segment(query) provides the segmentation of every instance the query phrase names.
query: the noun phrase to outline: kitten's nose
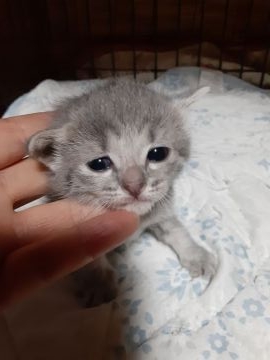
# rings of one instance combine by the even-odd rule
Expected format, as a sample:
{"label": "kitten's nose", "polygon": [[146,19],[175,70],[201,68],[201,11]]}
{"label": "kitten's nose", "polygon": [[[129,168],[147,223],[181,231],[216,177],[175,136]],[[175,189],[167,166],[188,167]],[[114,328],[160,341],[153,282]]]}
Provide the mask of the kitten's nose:
{"label": "kitten's nose", "polygon": [[126,190],[133,196],[136,198],[138,198],[145,184],[145,177],[143,172],[141,168],[135,165],[130,167],[126,169],[122,176],[122,187]]}

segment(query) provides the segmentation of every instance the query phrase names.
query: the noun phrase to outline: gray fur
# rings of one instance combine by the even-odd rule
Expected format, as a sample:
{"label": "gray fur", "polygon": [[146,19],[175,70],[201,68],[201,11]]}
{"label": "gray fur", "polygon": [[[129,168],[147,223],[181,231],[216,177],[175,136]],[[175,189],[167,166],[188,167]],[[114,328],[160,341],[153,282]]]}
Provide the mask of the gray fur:
{"label": "gray fur", "polygon": [[[157,188],[157,181],[164,182],[163,192],[155,193],[156,200],[160,200],[159,195],[165,196],[172,184],[173,180],[182,167],[189,154],[189,140],[183,125],[181,115],[167,98],[150,90],[144,85],[128,81],[116,80],[80,97],[70,100],[58,109],[51,129],[39,133],[30,140],[29,147],[30,154],[38,159],[51,169],[51,191],[50,196],[54,199],[65,197],[73,197],[85,203],[94,202],[110,208],[118,207],[106,195],[106,188],[114,188],[119,190],[119,174],[128,166],[135,164],[143,168],[148,178],[148,185],[152,184],[153,191]],[[119,163],[115,172],[109,177],[93,173],[82,173],[77,166],[84,166],[87,162],[112,152],[112,161],[116,154]],[[142,146],[148,149],[151,145],[158,144],[168,145],[172,150],[171,160],[160,164],[160,169],[152,171],[145,167],[146,154],[141,160]],[[44,150],[53,148],[53,159],[50,152]],[[48,140],[51,136],[51,143],[49,148]],[[122,148],[118,149],[120,139]],[[117,193],[110,192],[109,196]]]}
{"label": "gray fur", "polygon": [[[138,213],[141,218],[141,226],[136,236],[148,229],[157,233],[158,239],[166,243],[175,250],[180,259],[184,259],[185,266],[191,270],[192,274],[199,275],[209,268],[212,276],[215,266],[215,262],[211,255],[194,243],[176,219],[172,217],[173,212],[171,203],[173,182],[189,156],[190,143],[188,135],[185,129],[182,111],[169,98],[150,89],[145,85],[132,81],[117,79],[105,84],[97,89],[81,96],[70,100],[57,109],[51,128],[38,133],[31,138],[28,145],[29,154],[43,163],[50,169],[50,189],[49,198],[53,200],[64,198],[74,198],[84,203],[111,209],[124,209]],[[140,196],[145,198],[145,202],[135,201],[122,185],[122,180],[129,181],[128,185],[132,184],[133,179],[128,178],[128,171],[131,167],[134,178],[143,179],[143,189]],[[95,172],[87,167],[87,162],[106,155],[110,157],[114,164],[114,168],[103,173]],[[167,159],[154,165],[148,164],[146,157],[149,150],[157,146],[165,146],[171,149]],[[198,260],[199,264],[194,271],[194,264]],[[200,253],[194,258],[195,251]],[[185,239],[179,238],[180,234]],[[211,264],[210,268],[206,262]]]}

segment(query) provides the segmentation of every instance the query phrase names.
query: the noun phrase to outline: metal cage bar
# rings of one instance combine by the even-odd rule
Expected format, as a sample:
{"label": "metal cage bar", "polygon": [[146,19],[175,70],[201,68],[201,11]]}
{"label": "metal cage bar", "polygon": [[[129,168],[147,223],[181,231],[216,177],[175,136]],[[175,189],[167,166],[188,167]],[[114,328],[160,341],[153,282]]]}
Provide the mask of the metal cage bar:
{"label": "metal cage bar", "polygon": [[157,45],[158,27],[158,0],[153,0],[153,27],[154,45],[154,79],[156,79],[158,74],[158,52]]}
{"label": "metal cage bar", "polygon": [[[181,37],[181,1],[183,0],[178,0],[177,9],[177,40],[179,41]],[[175,62],[176,66],[179,66],[179,56],[180,52],[179,50],[179,46],[177,43],[176,56],[176,60]]]}
{"label": "metal cage bar", "polygon": [[[92,39],[92,29],[91,12],[91,0],[86,0],[85,4],[85,8],[86,20],[89,37],[90,43]],[[89,77],[91,77],[91,76],[95,78],[96,77],[95,60],[93,52],[91,50],[90,59],[90,64],[91,68],[90,69],[91,73],[89,73]]]}
{"label": "metal cage bar", "polygon": [[202,47],[203,38],[204,20],[205,4],[205,0],[201,0],[201,4],[200,9],[201,10],[200,15],[199,32],[199,40],[197,60],[197,66],[201,66]]}
{"label": "metal cage bar", "polygon": [[[113,28],[112,5],[112,0],[108,0],[108,11],[109,19],[108,21],[110,34],[110,38],[112,41],[113,44],[114,35]],[[112,71],[112,75],[114,76],[116,72],[115,58],[114,49],[112,45],[110,51],[111,55],[111,59]]]}
{"label": "metal cage bar", "polygon": [[243,48],[242,50],[240,62],[240,69],[239,76],[242,80],[245,61],[247,43],[249,32],[250,24],[252,16],[252,12],[254,5],[254,0],[249,0],[248,15],[246,21],[245,29],[244,34]]}
{"label": "metal cage bar", "polygon": [[261,74],[260,82],[259,85],[261,88],[264,87],[264,81],[266,73],[266,69],[267,63],[269,56],[270,49],[270,45],[268,45],[267,50],[266,48],[265,54],[263,66]]}
{"label": "metal cage bar", "polygon": [[136,26],[136,15],[135,0],[131,0],[131,27],[132,45],[132,59],[133,65],[133,76],[136,80],[137,73],[137,69],[136,52],[135,42]]}
{"label": "metal cage bar", "polygon": [[226,35],[227,31],[228,17],[229,12],[230,0],[226,0],[224,11],[224,18],[222,30],[221,45],[219,61],[219,67],[218,65],[219,70],[222,70],[223,55],[225,43]]}

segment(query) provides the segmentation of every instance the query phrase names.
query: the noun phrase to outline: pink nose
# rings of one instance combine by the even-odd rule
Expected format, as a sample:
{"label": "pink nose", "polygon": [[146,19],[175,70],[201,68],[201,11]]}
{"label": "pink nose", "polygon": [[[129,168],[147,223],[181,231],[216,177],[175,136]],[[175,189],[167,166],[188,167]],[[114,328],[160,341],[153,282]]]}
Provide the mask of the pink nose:
{"label": "pink nose", "polygon": [[145,178],[142,170],[137,166],[133,166],[126,169],[122,176],[122,187],[132,195],[133,197],[138,198],[145,184]]}

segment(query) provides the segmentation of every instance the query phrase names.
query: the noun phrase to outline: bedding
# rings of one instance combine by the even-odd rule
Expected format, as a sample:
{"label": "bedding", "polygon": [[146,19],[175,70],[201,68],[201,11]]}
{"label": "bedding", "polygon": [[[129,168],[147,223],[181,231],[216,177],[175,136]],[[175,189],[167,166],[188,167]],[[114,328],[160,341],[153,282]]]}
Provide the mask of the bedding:
{"label": "bedding", "polygon": [[[131,244],[124,244],[111,256],[119,275],[120,294],[115,301],[92,309],[83,309],[79,307],[70,289],[69,279],[65,279],[54,285],[35,294],[29,299],[13,307],[0,320],[0,339],[2,358],[8,360],[17,358],[30,360],[39,359],[150,359],[246,359],[268,359],[270,352],[270,123],[270,100],[268,93],[231,76],[210,70],[189,67],[172,69],[149,85],[177,97],[203,86],[210,86],[211,92],[189,107],[188,126],[192,141],[192,155],[175,186],[175,208],[180,219],[195,240],[217,254],[219,258],[219,269],[212,282],[203,278],[191,279],[172,251],[147,234]],[[10,106],[5,115],[9,116],[53,109],[56,102],[63,98],[79,94],[104,80],[65,82],[46,80],[31,91],[18,99]]]}

